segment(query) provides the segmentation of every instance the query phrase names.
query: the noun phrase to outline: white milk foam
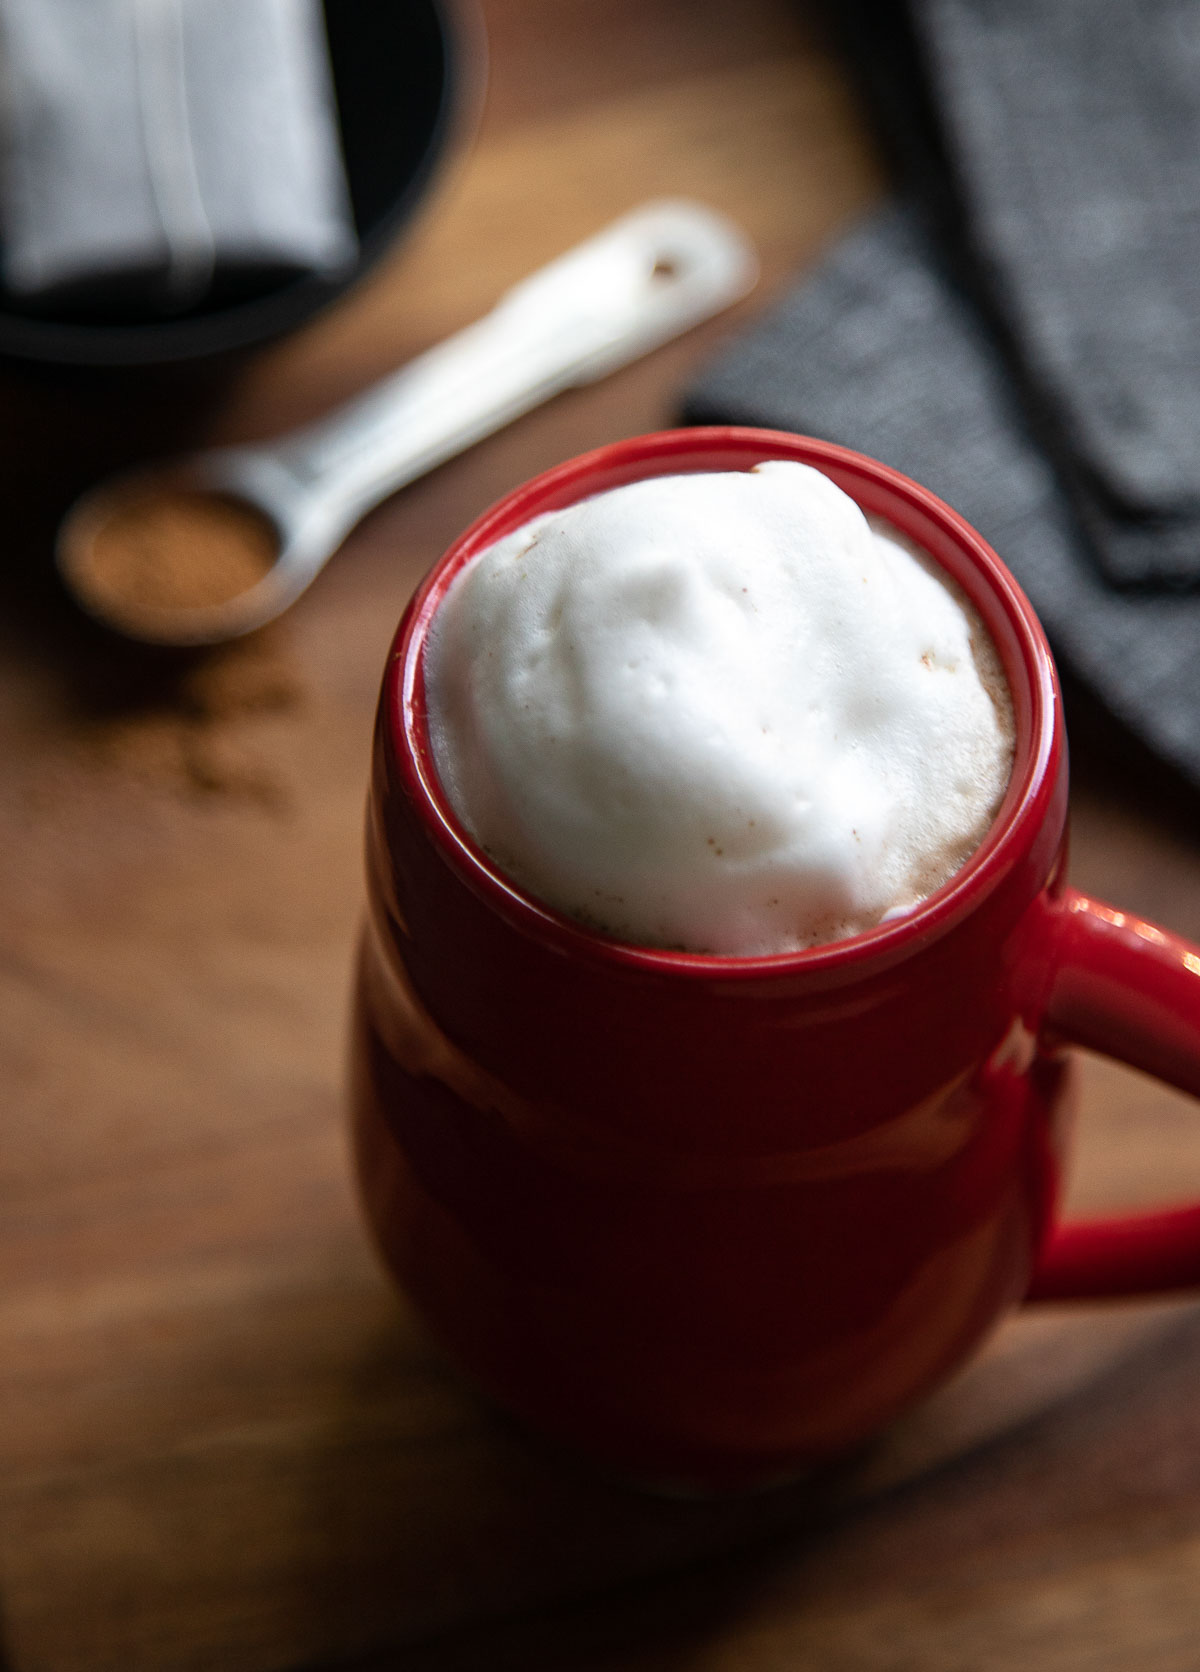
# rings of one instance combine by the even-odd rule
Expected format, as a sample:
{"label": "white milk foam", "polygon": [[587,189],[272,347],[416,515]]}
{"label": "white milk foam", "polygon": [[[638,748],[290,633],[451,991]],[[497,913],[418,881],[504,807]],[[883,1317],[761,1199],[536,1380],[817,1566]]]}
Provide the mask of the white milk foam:
{"label": "white milk foam", "polygon": [[745,956],[792,951],[861,932],[915,905],[955,873],[984,836],[1007,786],[1013,754],[1011,703],[998,658],[977,617],[903,537],[876,525],[822,473],[795,462],[764,462],[751,471],[649,478],[536,519],[481,553],[454,582],[438,611],[424,657],[433,757],[449,800],[474,838],[524,891],[602,931],[636,944]]}

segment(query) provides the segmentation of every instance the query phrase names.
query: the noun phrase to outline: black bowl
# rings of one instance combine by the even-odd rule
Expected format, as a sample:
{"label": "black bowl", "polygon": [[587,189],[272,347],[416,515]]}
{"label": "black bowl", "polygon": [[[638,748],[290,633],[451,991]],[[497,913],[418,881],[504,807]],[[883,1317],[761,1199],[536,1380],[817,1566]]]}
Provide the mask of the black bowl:
{"label": "black bowl", "polygon": [[465,61],[481,43],[471,40],[460,5],[443,0],[324,0],[339,125],[359,252],[352,267],[333,276],[298,278],[258,296],[196,308],[184,314],[120,323],[21,312],[0,286],[0,356],[63,366],[125,369],[199,360],[260,344],[305,322],[356,283],[393,242],[426,189],[458,116],[462,89],[478,79],[478,68]]}

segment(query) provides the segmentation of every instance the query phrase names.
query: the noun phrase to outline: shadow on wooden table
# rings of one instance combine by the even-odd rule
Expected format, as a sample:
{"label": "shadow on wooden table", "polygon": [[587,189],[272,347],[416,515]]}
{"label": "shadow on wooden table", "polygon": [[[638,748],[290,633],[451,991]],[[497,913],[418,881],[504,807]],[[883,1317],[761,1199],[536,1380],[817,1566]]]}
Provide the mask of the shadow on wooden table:
{"label": "shadow on wooden table", "polygon": [[[1016,1431],[997,1434],[956,1468],[942,1467],[910,1485],[902,1475],[872,1503],[847,1506],[869,1489],[870,1476],[831,1478],[812,1499],[794,1498],[780,1522],[743,1527],[738,1550],[567,1605],[498,1622],[355,1663],[354,1672],[653,1672],[850,1665],[868,1672],[914,1665],[926,1672],[956,1672],[964,1666],[1017,1671],[1029,1664],[1123,1667],[1155,1615],[1200,1623],[1196,1529],[1200,1518],[1200,1317],[1194,1309],[1160,1318],[1126,1359]],[[1190,1665],[1194,1639],[1182,1658],[1160,1664]]]}
{"label": "shadow on wooden table", "polygon": [[307,1517],[314,1537],[293,1605],[307,1616],[311,1644],[329,1657],[429,1637],[471,1620],[505,1615],[635,1576],[661,1571],[743,1541],[804,1513],[806,1494],[796,1489],[732,1502],[670,1500],[639,1492],[528,1436],[476,1397],[406,1316],[396,1328],[380,1331],[346,1381],[342,1415],[309,1451]]}
{"label": "shadow on wooden table", "polygon": [[1106,803],[1136,808],[1140,817],[1185,838],[1194,848],[1200,824],[1200,786],[1193,785],[1155,755],[1092,692],[1060,668],[1066,726],[1070,749],[1072,788]]}
{"label": "shadow on wooden table", "polygon": [[[526,1672],[685,1667],[696,1643],[718,1644],[798,1619],[831,1636],[826,1665],[896,1666],[849,1653],[861,1615],[890,1643],[890,1609],[910,1631],[909,1592],[934,1611],[944,1585],[963,1607],[976,1570],[996,1575],[1000,1606],[1028,1585],[1085,1583],[1078,1550],[1119,1565],[1123,1548],[1163,1544],[1165,1583],[1200,1585],[1200,1401],[1200,1312],[1177,1305],[1045,1310],[1010,1321],[969,1368],[855,1462],[804,1485],[747,1498],[686,1503],[651,1497],[601,1477],[510,1428],[457,1377],[363,1260],[360,1244],[342,1230],[326,1244],[317,1225],[310,1270],[284,1285],[201,1281],[176,1324],[164,1313],[153,1348],[124,1387],[129,1413],[105,1456],[5,1486],[2,1560],[14,1666],[57,1672],[176,1672],[205,1665],[240,1672],[361,1662],[364,1672],[487,1672],[508,1665]],[[1145,1583],[1160,1570],[1142,1560],[1129,1583]],[[914,1656],[924,1672],[965,1663]]]}
{"label": "shadow on wooden table", "polygon": [[[794,1487],[741,1498],[686,1503],[657,1498],[602,1478],[514,1430],[484,1407],[408,1328],[380,1333],[346,1385],[344,1417],[309,1452],[307,1516],[318,1535],[290,1606],[305,1618],[312,1663],[358,1653],[365,1672],[482,1672],[500,1666],[550,1669],[685,1665],[697,1641],[718,1641],[782,1585],[807,1595],[824,1570],[853,1592],[857,1541],[882,1537],[897,1570],[928,1563],[935,1547],[983,1553],[1000,1518],[1004,1537],[1018,1541],[1053,1512],[1047,1538],[1067,1534],[1085,1508],[1104,1519],[1108,1492],[1125,1503],[1142,1471],[1176,1469],[1200,1492],[1200,1451],[1188,1392],[1200,1368],[1200,1317],[1174,1306],[1043,1311],[1009,1323],[975,1365],[860,1458]],[[861,1535],[846,1510],[878,1498],[892,1505],[866,1514]],[[896,1489],[929,1475],[919,1506]],[[945,1465],[980,1454],[958,1472]],[[604,1597],[571,1607],[569,1598]]]}
{"label": "shadow on wooden table", "polygon": [[82,668],[85,679],[98,688],[107,672],[129,682],[128,666],[137,661],[143,678],[152,679],[163,659],[131,657],[129,647],[93,627],[64,592],[54,565],[54,543],[59,522],[81,492],[113,473],[189,449],[206,430],[214,412],[228,396],[237,368],[233,363],[172,369],[155,373],[84,373],[5,366],[0,372],[0,453],[9,465],[0,477],[0,523],[5,531],[5,562],[0,567],[0,645],[61,675],[68,689]]}
{"label": "shadow on wooden table", "polygon": [[0,369],[0,451],[9,464],[0,481],[0,512],[3,516],[8,554],[0,579],[6,597],[25,606],[25,622],[43,621],[49,638],[57,590],[52,571],[53,536],[61,516],[80,493],[112,473],[188,449],[207,430],[214,413],[229,396],[238,368],[231,365],[174,368],[160,373],[82,373],[48,370],[37,372],[7,365]]}
{"label": "shadow on wooden table", "polygon": [[[73,602],[58,578],[53,552],[58,523],[81,492],[112,473],[189,450],[209,429],[212,412],[228,396],[232,369],[197,369],[133,378],[0,374],[0,443],[11,463],[0,481],[0,514],[6,534],[6,561],[0,568],[0,675],[14,691],[29,690],[41,714],[37,728],[53,727],[70,758],[195,794],[219,790],[277,811],[285,797],[279,773],[245,742],[244,724],[296,706],[304,686],[303,673],[289,652],[287,624],[278,624],[227,645],[190,649],[142,645],[99,626]],[[9,739],[10,751],[41,746],[41,734]]]}

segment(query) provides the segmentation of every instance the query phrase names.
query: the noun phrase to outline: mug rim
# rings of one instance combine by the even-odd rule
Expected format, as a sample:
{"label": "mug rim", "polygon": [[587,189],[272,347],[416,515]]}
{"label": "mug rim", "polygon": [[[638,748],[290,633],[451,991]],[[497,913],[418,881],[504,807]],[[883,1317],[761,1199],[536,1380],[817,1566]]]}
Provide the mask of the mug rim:
{"label": "mug rim", "polygon": [[[748,426],[696,426],[637,435],[576,455],[503,494],[454,540],[417,588],[396,631],[384,676],[379,715],[389,754],[425,833],[458,878],[511,925],[577,959],[679,978],[735,980],[792,973],[850,971],[891,963],[942,937],[983,902],[1029,851],[1048,809],[1063,749],[1061,699],[1053,657],[1032,606],[996,552],[954,509],[918,483],[867,455],[818,438]],[[757,463],[783,459],[812,465],[837,482],[865,510],[882,516],[910,538],[961,587],[981,615],[1000,656],[1015,708],[1014,762],[1007,791],[983,840],[947,882],[904,915],[847,938],[799,950],[750,956],[640,946],[596,931],[525,892],[503,873],[464,828],[440,785],[427,726],[422,658],[432,620],[452,582],[474,556],[533,517],[643,477],[752,468]]]}

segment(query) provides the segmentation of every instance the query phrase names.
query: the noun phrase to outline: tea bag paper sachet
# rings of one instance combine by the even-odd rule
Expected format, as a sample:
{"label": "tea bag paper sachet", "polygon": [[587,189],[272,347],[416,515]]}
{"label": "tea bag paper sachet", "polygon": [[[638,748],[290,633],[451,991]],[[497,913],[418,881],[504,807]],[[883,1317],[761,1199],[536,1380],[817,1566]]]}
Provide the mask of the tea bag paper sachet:
{"label": "tea bag paper sachet", "polygon": [[0,269],[6,289],[29,305],[183,310],[202,300],[217,285],[251,292],[295,274],[336,272],[354,259],[356,242],[342,162],[320,0],[4,0],[0,0],[2,170],[0,174]]}

